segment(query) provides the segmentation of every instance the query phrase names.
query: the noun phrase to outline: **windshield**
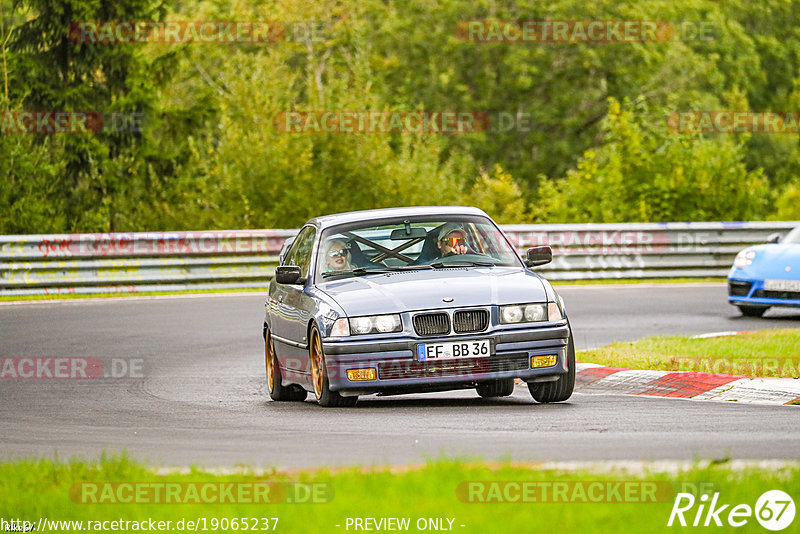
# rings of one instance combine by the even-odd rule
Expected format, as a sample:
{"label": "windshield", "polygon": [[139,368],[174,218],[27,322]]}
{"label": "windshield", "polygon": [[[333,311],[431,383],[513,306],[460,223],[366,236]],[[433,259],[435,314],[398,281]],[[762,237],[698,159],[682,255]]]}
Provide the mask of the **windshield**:
{"label": "windshield", "polygon": [[317,255],[316,281],[376,273],[423,269],[442,269],[469,266],[509,266],[522,267],[521,261],[498,228],[487,218],[475,216],[420,216],[376,223],[362,222],[332,227],[323,233]]}
{"label": "windshield", "polygon": [[781,241],[782,244],[800,244],[800,227],[796,227],[784,237]]}

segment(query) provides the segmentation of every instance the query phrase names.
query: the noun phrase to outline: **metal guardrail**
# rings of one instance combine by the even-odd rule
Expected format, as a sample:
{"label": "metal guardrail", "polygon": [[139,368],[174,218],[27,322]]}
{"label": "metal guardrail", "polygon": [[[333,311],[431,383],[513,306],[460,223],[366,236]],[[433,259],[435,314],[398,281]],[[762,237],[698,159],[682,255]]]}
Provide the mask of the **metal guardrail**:
{"label": "metal guardrail", "polygon": [[173,291],[187,289],[254,288],[267,287],[285,239],[296,234],[296,230],[253,230],[244,231],[168,232],[0,236],[0,295],[22,295],[35,294]]}
{"label": "metal guardrail", "polygon": [[686,278],[725,276],[732,265],[735,255],[746,246],[767,242],[767,238],[774,233],[784,234],[799,225],[799,221],[782,222],[714,222],[692,223],[623,223],[589,224],[519,225],[502,227],[519,251],[541,243],[553,247],[554,261],[536,270],[552,280],[566,280],[675,277]]}
{"label": "metal guardrail", "polygon": [[[0,236],[0,295],[171,291],[188,289],[265,288],[272,277],[284,240],[295,234],[297,230],[254,230],[248,231],[164,232],[96,234]],[[547,244],[553,248],[554,262],[536,270],[552,280],[725,276],[737,251],[749,245],[766,242],[768,236],[776,232],[785,233],[800,222],[758,222],[716,223],[641,223],[518,225],[502,226],[503,230],[521,254],[529,247]]]}

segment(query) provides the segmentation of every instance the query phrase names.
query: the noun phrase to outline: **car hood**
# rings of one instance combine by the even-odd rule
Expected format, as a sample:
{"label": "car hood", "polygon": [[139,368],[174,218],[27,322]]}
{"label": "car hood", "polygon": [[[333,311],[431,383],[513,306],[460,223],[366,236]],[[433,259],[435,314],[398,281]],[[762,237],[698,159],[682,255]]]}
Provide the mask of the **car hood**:
{"label": "car hood", "polygon": [[[317,287],[333,298],[344,310],[348,316],[394,313],[417,310],[547,301],[546,291],[540,278],[534,274],[519,268],[495,268],[467,267],[390,273],[357,277],[321,283]],[[448,298],[452,298],[453,302],[443,302]]]}
{"label": "car hood", "polygon": [[744,269],[733,268],[737,276],[743,276],[757,278],[784,279],[800,280],[800,244],[765,244],[751,247],[748,249],[755,251],[756,255],[752,264]]}

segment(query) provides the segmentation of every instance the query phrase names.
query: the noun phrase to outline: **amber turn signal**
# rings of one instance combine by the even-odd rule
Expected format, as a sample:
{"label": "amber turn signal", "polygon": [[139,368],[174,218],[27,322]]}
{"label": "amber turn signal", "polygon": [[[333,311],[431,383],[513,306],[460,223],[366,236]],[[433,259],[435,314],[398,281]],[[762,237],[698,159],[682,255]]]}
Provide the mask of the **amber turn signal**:
{"label": "amber turn signal", "polygon": [[347,374],[348,380],[353,381],[358,381],[375,380],[377,376],[376,369],[374,368],[368,368],[366,369],[351,369],[347,370]]}
{"label": "amber turn signal", "polygon": [[557,364],[558,359],[558,355],[546,355],[542,356],[535,356],[531,357],[531,368],[540,368],[551,367]]}

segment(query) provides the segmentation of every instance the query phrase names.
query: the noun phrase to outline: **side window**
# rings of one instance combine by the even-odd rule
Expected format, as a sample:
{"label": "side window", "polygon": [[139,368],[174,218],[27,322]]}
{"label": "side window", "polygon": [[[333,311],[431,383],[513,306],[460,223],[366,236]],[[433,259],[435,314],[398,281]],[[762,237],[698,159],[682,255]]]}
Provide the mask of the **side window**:
{"label": "side window", "polygon": [[309,269],[316,230],[313,226],[303,228],[294,241],[285,258],[284,265],[291,265],[300,266],[303,277],[307,277]]}
{"label": "side window", "polygon": [[287,239],[284,243],[281,250],[279,255],[280,261],[280,265],[286,265],[286,261],[288,252],[295,240],[296,236],[294,236]]}

